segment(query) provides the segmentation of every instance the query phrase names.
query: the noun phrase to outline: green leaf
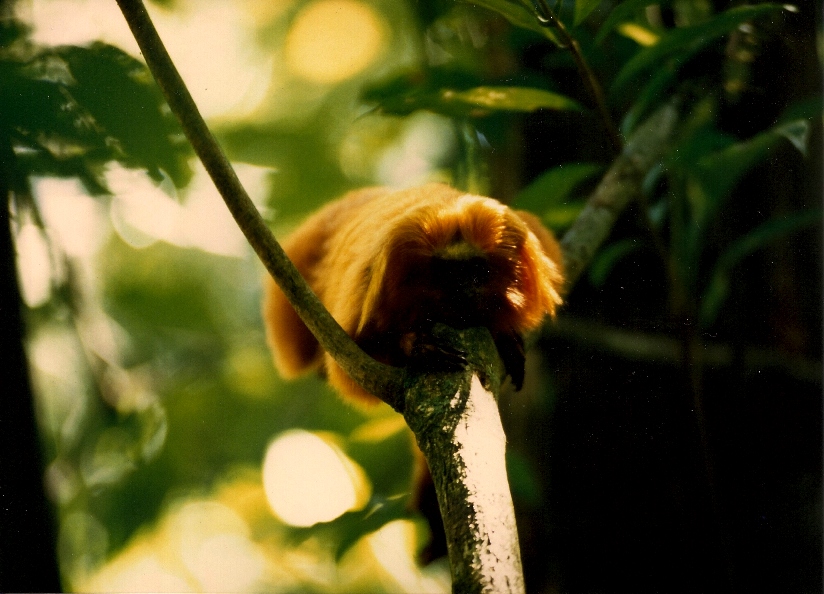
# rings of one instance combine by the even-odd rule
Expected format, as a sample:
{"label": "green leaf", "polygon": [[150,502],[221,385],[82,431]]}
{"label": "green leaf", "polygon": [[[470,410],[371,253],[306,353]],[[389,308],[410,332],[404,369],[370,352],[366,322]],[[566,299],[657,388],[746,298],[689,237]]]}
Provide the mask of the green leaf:
{"label": "green leaf", "polygon": [[778,123],[782,123],[794,120],[801,119],[810,120],[821,117],[824,110],[824,106],[821,95],[809,97],[791,103],[784,111],[779,118]]}
{"label": "green leaf", "polygon": [[100,158],[89,158],[88,153],[69,157],[57,158],[45,147],[37,144],[37,150],[22,153],[17,160],[28,175],[33,176],[68,178],[76,178],[80,180],[87,192],[93,196],[103,196],[111,193],[105,183],[103,163],[113,159],[108,153]]}
{"label": "green leaf", "polygon": [[590,267],[588,276],[591,284],[595,287],[602,287],[611,272],[617,263],[627,255],[637,250],[641,247],[641,243],[636,239],[628,238],[612,244],[599,251]]}
{"label": "green leaf", "polygon": [[15,19],[6,17],[0,21],[0,48],[6,48],[30,33],[30,27]]}
{"label": "green leaf", "polygon": [[512,495],[522,503],[527,505],[531,508],[537,508],[542,504],[543,496],[539,476],[529,459],[515,450],[507,449],[506,456],[507,475],[509,479]]}
{"label": "green leaf", "polygon": [[585,200],[580,200],[571,203],[552,207],[542,216],[543,223],[556,232],[570,227],[575,221],[585,207]]}
{"label": "green leaf", "polygon": [[575,4],[574,25],[578,25],[585,20],[594,9],[600,4],[601,0],[576,0]]}
{"label": "green leaf", "polygon": [[616,6],[599,29],[594,40],[596,44],[601,44],[608,34],[621,23],[629,20],[640,10],[652,4],[658,4],[650,0],[628,0]]}
{"label": "green leaf", "polygon": [[775,133],[787,139],[803,156],[807,156],[807,149],[809,138],[809,132],[810,126],[808,121],[804,120],[795,120],[779,126],[774,129]]}
{"label": "green leaf", "polygon": [[512,111],[531,112],[539,109],[562,110],[572,110],[579,111],[583,109],[581,105],[572,99],[556,93],[539,89],[523,87],[511,87],[479,86],[465,91],[441,90],[439,100],[445,104],[456,104],[493,111]]}
{"label": "green leaf", "polygon": [[661,102],[667,97],[667,93],[676,81],[678,64],[669,63],[657,70],[650,81],[639,93],[621,123],[621,132],[627,139],[638,124]]}
{"label": "green leaf", "polygon": [[822,212],[817,209],[795,213],[782,218],[775,218],[767,221],[733,243],[718,259],[713,273],[701,300],[700,321],[702,327],[707,328],[714,323],[723,304],[729,294],[730,276],[732,269],[744,258],[778,238],[801,229],[821,223],[822,219]]}
{"label": "green leaf", "polygon": [[95,42],[90,47],[66,46],[55,48],[31,48],[32,55],[25,62],[6,58],[0,62],[0,128],[12,130],[14,145],[27,149],[24,165],[32,168],[29,173],[79,178],[92,194],[107,193],[102,177],[104,164],[116,160],[129,167],[146,169],[155,179],[162,179],[164,170],[179,187],[187,182],[191,174],[188,163],[190,149],[177,122],[168,110],[145,65],[115,47]]}
{"label": "green leaf", "polygon": [[516,111],[521,112],[531,112],[539,109],[562,110],[583,110],[582,106],[571,98],[549,91],[533,88],[519,87],[480,86],[459,90],[448,88],[417,87],[405,86],[397,81],[393,81],[383,87],[372,89],[365,93],[365,100],[378,100],[381,111],[396,115],[407,115],[419,109],[423,109],[454,117],[482,117],[494,112]]}
{"label": "green leaf", "polygon": [[661,38],[658,43],[642,50],[626,63],[613,82],[611,93],[615,95],[625,92],[629,83],[639,75],[652,69],[669,58],[679,58],[698,52],[714,40],[730,32],[743,23],[761,16],[783,10],[783,6],[776,4],[762,4],[754,6],[741,6],[729,10],[704,23],[693,26],[674,29]]}
{"label": "green leaf", "polygon": [[176,120],[169,111],[161,94],[144,65],[118,48],[101,43],[95,43],[88,47],[69,46],[58,48],[55,52],[68,66],[75,83],[68,86],[72,95],[121,150],[118,160],[128,167],[145,168],[153,178],[160,180],[163,176],[160,170],[165,171],[178,187],[186,184],[191,176],[188,160],[190,149]]}
{"label": "green leaf", "polygon": [[[104,137],[69,93],[63,81],[41,80],[37,68],[30,66],[23,68],[16,64],[0,64],[0,105],[4,106],[0,112],[0,125],[17,130],[19,135],[35,139],[52,139],[57,140],[62,152],[81,152],[85,146],[103,147]],[[54,65],[53,70],[58,70],[58,66]],[[69,76],[66,70],[62,74]]]}
{"label": "green leaf", "polygon": [[721,131],[711,123],[699,123],[682,142],[676,146],[668,157],[668,162],[673,166],[684,169],[688,169],[703,159],[721,154],[725,150],[736,144],[736,138]]}
{"label": "green leaf", "polygon": [[551,28],[543,26],[538,20],[534,12],[519,3],[506,0],[459,0],[462,2],[476,6],[480,6],[495,12],[507,19],[513,25],[536,32],[561,47],[561,44]]}
{"label": "green leaf", "polygon": [[697,160],[695,167],[691,169],[706,196],[707,204],[695,211],[696,221],[700,224],[706,221],[714,215],[723,200],[737,184],[741,177],[755,165],[764,159],[778,140],[784,138],[788,140],[803,154],[806,150],[806,145],[809,132],[809,122],[802,120],[796,120],[763,132],[746,141],[733,144],[717,152],[706,155]]}
{"label": "green leaf", "polygon": [[[412,519],[407,508],[408,502],[406,497],[399,497],[387,498],[374,496],[363,510],[355,512],[349,512],[326,524],[319,524],[314,527],[299,530],[298,534],[303,533],[304,536],[321,534],[322,535],[328,534],[330,528],[334,528],[340,535],[335,552],[336,560],[340,560],[347,551],[361,538],[372,532],[376,531],[388,523],[401,518]],[[422,518],[416,521],[423,523]]]}
{"label": "green leaf", "polygon": [[603,165],[591,163],[569,163],[551,169],[543,173],[517,195],[513,201],[512,207],[530,211],[543,217],[549,212],[562,205],[570,196],[574,190],[584,182],[592,178],[603,170]]}

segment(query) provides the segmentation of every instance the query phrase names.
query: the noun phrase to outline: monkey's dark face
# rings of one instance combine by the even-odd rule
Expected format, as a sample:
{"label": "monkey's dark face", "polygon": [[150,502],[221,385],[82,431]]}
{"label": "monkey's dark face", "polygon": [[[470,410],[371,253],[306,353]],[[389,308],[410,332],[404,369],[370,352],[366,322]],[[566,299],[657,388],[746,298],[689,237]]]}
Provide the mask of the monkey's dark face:
{"label": "monkey's dark face", "polygon": [[[455,328],[466,328],[476,326],[490,327],[500,319],[502,311],[511,307],[507,297],[509,289],[515,281],[512,265],[495,257],[475,251],[468,253],[422,256],[406,259],[403,272],[386,286],[386,300],[382,303],[391,303],[395,308],[389,319],[408,321],[408,326],[394,330],[406,331],[436,323],[442,323]],[[390,325],[382,327],[388,330]]]}
{"label": "monkey's dark face", "polygon": [[430,286],[441,288],[445,295],[452,296],[458,299],[470,299],[484,292],[489,283],[491,271],[488,259],[480,255],[466,259],[449,259],[437,257],[433,257],[430,262]]}
{"label": "monkey's dark face", "polygon": [[421,287],[423,300],[429,302],[427,306],[438,319],[433,320],[458,328],[484,324],[487,308],[491,305],[489,292],[491,271],[490,263],[485,256],[474,256],[466,259],[457,259],[434,257],[429,261],[428,280]]}
{"label": "monkey's dark face", "polygon": [[437,201],[409,213],[401,222],[386,233],[386,241],[366,275],[368,290],[358,333],[387,333],[397,335],[413,332],[437,322],[456,328],[484,326],[494,333],[516,331],[535,325],[545,313],[542,294],[538,282],[544,278],[540,246],[523,221],[513,212],[492,200],[468,196],[446,206]]}

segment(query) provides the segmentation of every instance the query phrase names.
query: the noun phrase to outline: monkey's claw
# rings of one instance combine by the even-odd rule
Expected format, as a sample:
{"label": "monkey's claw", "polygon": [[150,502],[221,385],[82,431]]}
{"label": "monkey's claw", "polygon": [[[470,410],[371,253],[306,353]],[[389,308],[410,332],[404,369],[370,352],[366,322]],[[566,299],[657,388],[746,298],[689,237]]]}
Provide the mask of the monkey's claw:
{"label": "monkey's claw", "polygon": [[510,377],[515,390],[518,391],[522,388],[525,377],[525,354],[523,340],[519,334],[512,332],[497,337],[496,344],[499,355],[504,364],[505,370]]}

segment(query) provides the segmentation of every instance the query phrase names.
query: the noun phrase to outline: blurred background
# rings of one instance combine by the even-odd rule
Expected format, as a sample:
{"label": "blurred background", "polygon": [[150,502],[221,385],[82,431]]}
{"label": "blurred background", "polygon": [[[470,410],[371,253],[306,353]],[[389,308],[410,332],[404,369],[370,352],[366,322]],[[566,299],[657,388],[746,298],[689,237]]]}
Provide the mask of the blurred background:
{"label": "blurred background", "polygon": [[[586,273],[530,353],[524,390],[503,395],[501,404],[528,591],[537,592],[818,592],[821,586],[821,193],[820,4],[806,0],[789,7],[689,0],[566,1],[548,7],[567,27],[542,26],[526,3],[371,0],[171,0],[147,3],[157,28],[197,103],[277,237],[283,237],[313,209],[351,188],[375,184],[403,187],[439,179],[535,212],[561,237],[618,150],[568,45],[571,38],[602,86],[614,127],[627,137],[656,107],[674,100],[681,117],[669,150]],[[413,463],[411,440],[400,417],[384,406],[362,411],[343,403],[315,376],[286,383],[273,371],[259,316],[263,271],[163,103],[114,0],[0,0],[0,190],[10,205],[3,213],[2,317],[4,350],[2,590],[150,592],[447,592],[451,586],[446,562],[418,563],[431,537],[426,520],[408,505]]]}

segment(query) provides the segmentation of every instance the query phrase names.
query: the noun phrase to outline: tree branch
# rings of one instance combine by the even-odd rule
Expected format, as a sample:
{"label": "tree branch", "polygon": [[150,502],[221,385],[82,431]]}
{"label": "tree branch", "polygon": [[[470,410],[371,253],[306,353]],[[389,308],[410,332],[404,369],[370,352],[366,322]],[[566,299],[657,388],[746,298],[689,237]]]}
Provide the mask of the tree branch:
{"label": "tree branch", "polygon": [[[554,337],[577,342],[589,348],[604,351],[632,361],[672,366],[683,365],[683,340],[664,335],[622,329],[568,316],[559,316],[555,323],[546,325],[543,331],[543,337]],[[709,367],[724,369],[738,364],[749,370],[770,370],[801,381],[821,384],[822,362],[777,351],[750,346],[741,347],[720,343],[702,343],[696,357],[700,363]]]}
{"label": "tree branch", "polygon": [[523,593],[524,585],[515,515],[506,472],[505,457],[506,441],[497,404],[500,387],[504,372],[492,336],[486,328],[475,328],[460,332],[437,326],[443,339],[449,334],[452,346],[468,354],[469,364],[465,371],[449,374],[422,372],[412,376],[407,394],[407,407],[404,415],[428,463],[436,491],[445,528],[454,593]]}
{"label": "tree branch", "polygon": [[640,194],[642,181],[652,167],[663,154],[675,129],[678,118],[678,109],[674,103],[668,103],[661,107],[636,130],[588,200],[586,205],[571,228],[567,231],[561,241],[564,258],[567,292],[572,288],[610,232],[618,217],[632,200]]}
{"label": "tree branch", "polygon": [[264,265],[324,350],[331,354],[348,375],[368,391],[399,411],[403,410],[403,387],[405,374],[403,370],[379,363],[364,353],[344,331],[324,307],[283,251],[242,186],[230,164],[205,123],[184,83],[169,56],[141,0],[116,0],[142,52],[148,66],[164,95],[173,113],[178,117],[187,136],[240,228]]}

